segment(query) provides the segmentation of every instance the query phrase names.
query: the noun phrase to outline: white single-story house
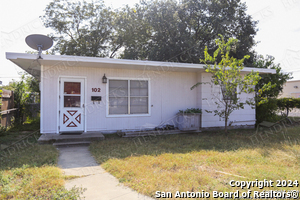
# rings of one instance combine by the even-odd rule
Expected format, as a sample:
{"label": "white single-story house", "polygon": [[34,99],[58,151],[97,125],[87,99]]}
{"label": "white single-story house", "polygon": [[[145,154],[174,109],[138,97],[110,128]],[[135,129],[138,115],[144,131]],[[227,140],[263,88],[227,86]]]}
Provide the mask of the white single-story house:
{"label": "white single-story house", "polygon": [[[21,53],[6,53],[6,58],[40,80],[41,101],[40,126],[41,133],[49,133],[58,134],[64,132],[101,132],[151,129],[166,124],[172,124],[178,126],[176,116],[179,110],[184,110],[188,108],[199,108],[203,110],[201,124],[201,128],[218,127],[224,126],[224,120],[213,114],[203,111],[213,109],[215,105],[213,100],[214,96],[220,92],[220,89],[209,84],[202,84],[193,90],[189,89],[198,82],[211,82],[211,74],[205,72],[204,65],[200,64],[132,60],[74,56],[58,55],[42,55],[42,59],[37,59],[37,55]],[[231,115],[229,120],[230,126],[246,126],[253,127],[255,123],[255,110],[248,105],[243,109],[234,111]],[[245,67],[241,72],[245,74],[253,70],[262,73],[275,73],[276,70]],[[252,98],[255,94],[242,94],[241,99]]]}

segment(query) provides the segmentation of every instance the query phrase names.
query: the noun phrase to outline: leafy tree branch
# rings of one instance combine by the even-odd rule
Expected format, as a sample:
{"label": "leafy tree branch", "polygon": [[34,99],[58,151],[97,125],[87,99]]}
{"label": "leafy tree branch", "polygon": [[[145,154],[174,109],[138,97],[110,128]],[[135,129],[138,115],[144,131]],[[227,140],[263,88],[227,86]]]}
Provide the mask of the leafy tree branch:
{"label": "leafy tree branch", "polygon": [[[213,113],[218,116],[225,119],[225,132],[227,132],[227,129],[229,117],[233,112],[234,110],[243,109],[245,104],[252,106],[256,105],[255,104],[254,95],[254,91],[255,86],[260,79],[259,73],[253,71],[246,74],[241,74],[244,67],[244,60],[249,58],[248,54],[241,59],[238,59],[230,56],[231,49],[235,47],[237,43],[237,39],[229,38],[227,42],[225,40],[223,36],[219,35],[220,39],[216,39],[216,45],[219,47],[214,51],[213,55],[210,55],[207,47],[205,47],[204,54],[204,58],[201,62],[205,63],[205,71],[212,74],[211,86],[219,88],[219,92],[212,94],[215,100],[216,109],[212,110],[207,110],[207,112]],[[240,97],[244,93],[248,94],[253,93],[253,98],[249,98],[242,101]],[[191,88],[192,89],[201,84],[202,83],[198,83]]]}

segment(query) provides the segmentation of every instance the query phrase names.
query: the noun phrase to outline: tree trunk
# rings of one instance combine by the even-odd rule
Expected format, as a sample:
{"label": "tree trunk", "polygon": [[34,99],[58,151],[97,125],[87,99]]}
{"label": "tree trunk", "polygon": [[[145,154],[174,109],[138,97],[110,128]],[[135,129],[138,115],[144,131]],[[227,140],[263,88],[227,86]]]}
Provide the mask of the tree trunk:
{"label": "tree trunk", "polygon": [[225,132],[227,135],[227,123],[228,119],[226,115],[225,116]]}
{"label": "tree trunk", "polygon": [[227,113],[228,109],[228,104],[226,101],[225,108],[225,114],[224,112],[225,116],[225,133],[227,136],[227,127],[228,115],[228,111]]}

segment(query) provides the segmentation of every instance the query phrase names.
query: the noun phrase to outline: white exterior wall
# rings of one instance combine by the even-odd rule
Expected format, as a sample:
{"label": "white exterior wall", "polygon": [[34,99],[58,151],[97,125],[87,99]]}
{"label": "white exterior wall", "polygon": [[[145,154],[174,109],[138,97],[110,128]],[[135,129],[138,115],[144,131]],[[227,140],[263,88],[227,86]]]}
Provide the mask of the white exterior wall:
{"label": "white exterior wall", "polygon": [[[211,127],[224,127],[225,122],[223,118],[221,118],[218,116],[214,116],[214,113],[207,113],[205,110],[211,111],[216,110],[217,107],[215,103],[216,99],[216,97],[220,97],[219,93],[221,89],[217,86],[213,86],[210,84],[212,79],[210,73],[202,73],[201,75],[201,79],[203,83],[209,83],[207,84],[201,84],[202,104],[201,106],[202,110],[202,126],[200,126],[204,128]],[[236,122],[232,124],[232,126],[241,125],[255,125],[255,109],[252,109],[250,105],[246,105],[245,104],[244,109],[235,110],[229,117],[229,119],[228,123],[231,121]],[[240,98],[241,98],[242,103],[243,101],[244,103],[246,98],[252,98],[254,97],[254,93],[252,94],[241,94]]]}
{"label": "white exterior wall", "polygon": [[[59,77],[86,77],[85,95],[86,101],[86,131],[102,131],[117,130],[153,128],[161,124],[173,124],[176,120],[175,116],[178,111],[188,108],[195,108],[199,107],[197,100],[197,93],[201,88],[190,90],[190,87],[196,83],[198,78],[196,73],[190,72],[153,71],[115,69],[103,68],[68,67],[66,66],[56,67],[43,66],[42,87],[43,101],[41,122],[43,125],[42,133],[57,133],[59,124],[58,117],[59,103],[58,99],[59,91]],[[112,77],[129,78],[150,78],[150,102],[151,116],[145,116],[133,117],[129,115],[122,117],[106,117],[106,108],[107,104],[106,99],[107,92],[106,85],[102,83],[102,76],[105,74],[108,78]],[[96,101],[94,105],[91,100],[91,96],[102,96],[102,100],[99,105]],[[101,92],[92,92],[92,88],[101,88]]]}
{"label": "white exterior wall", "polygon": [[[155,127],[164,124],[172,124],[176,125],[176,115],[179,110],[184,110],[188,108],[202,108],[203,113],[202,118],[201,127],[224,127],[224,120],[213,114],[205,112],[205,110],[213,110],[217,107],[214,102],[214,96],[220,92],[218,87],[213,87],[209,84],[202,84],[193,90],[189,90],[196,82],[211,82],[211,74],[207,73],[159,71],[151,71],[120,69],[98,68],[72,67],[55,67],[43,66],[42,91],[43,105],[42,103],[41,133],[58,133],[59,119],[58,110],[59,112],[59,77],[86,77],[85,93],[86,103],[85,107],[86,111],[86,131],[104,131],[127,130],[136,130]],[[134,117],[129,115],[122,117],[106,117],[107,102],[106,101],[107,89],[106,84],[102,84],[102,77],[105,73],[108,78],[112,77],[129,78],[150,78],[150,116],[142,116]],[[244,109],[236,110],[229,116],[229,121],[235,121],[231,126],[240,125],[255,125],[255,110],[246,104]],[[102,100],[99,105],[96,101],[94,105],[91,100],[91,96],[102,96]],[[248,98],[254,97],[254,94],[241,94],[242,101]],[[92,92],[92,88],[101,88],[101,92]]]}

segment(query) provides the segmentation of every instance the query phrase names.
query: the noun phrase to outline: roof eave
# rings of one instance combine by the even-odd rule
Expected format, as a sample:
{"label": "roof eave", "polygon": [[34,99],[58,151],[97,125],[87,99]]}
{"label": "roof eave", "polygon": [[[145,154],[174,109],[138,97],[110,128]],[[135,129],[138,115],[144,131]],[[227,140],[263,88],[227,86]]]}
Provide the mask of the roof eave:
{"label": "roof eave", "polygon": [[[172,62],[150,61],[135,60],[121,59],[116,59],[93,57],[74,56],[62,55],[42,55],[43,59],[37,59],[37,55],[33,54],[20,53],[16,53],[6,52],[6,58],[8,59],[35,77],[40,78],[41,65],[49,66],[53,66],[61,64],[65,65],[74,66],[83,66],[83,64],[88,67],[118,68],[146,70],[176,71],[204,72],[204,64],[178,63]],[[251,68],[245,67],[241,72],[250,72],[253,70],[263,74],[267,73],[271,74],[275,74],[277,70],[269,69],[255,68]]]}

